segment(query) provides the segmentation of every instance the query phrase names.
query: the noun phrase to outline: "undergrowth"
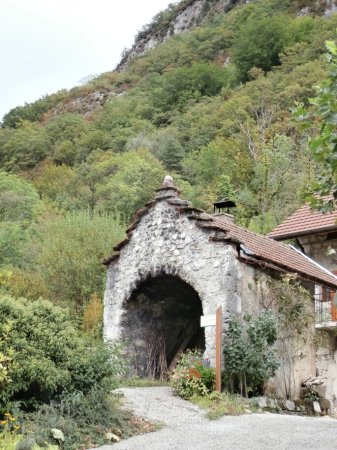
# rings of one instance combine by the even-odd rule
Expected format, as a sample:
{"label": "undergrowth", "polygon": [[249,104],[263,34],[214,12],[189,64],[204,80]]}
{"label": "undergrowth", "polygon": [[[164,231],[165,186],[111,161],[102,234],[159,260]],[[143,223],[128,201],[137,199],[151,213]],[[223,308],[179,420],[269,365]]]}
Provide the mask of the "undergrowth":
{"label": "undergrowth", "polygon": [[[113,433],[122,439],[138,433],[138,429],[140,424],[135,421],[130,412],[120,408],[121,404],[119,396],[107,393],[107,389],[94,389],[85,396],[80,392],[76,392],[65,396],[61,402],[54,402],[42,405],[37,411],[23,414],[21,418],[22,424],[22,430],[25,436],[34,438],[37,444],[42,446],[46,442],[54,443],[60,445],[63,450],[76,450],[79,448],[87,448],[96,445],[101,445],[106,443],[105,437],[107,433]],[[51,430],[55,429],[61,431],[64,439],[53,439]]]}
{"label": "undergrowth", "polygon": [[225,393],[213,392],[206,396],[200,396],[194,395],[190,400],[201,408],[203,409],[207,409],[206,417],[212,420],[217,419],[225,415],[239,415],[252,412],[250,402],[246,399],[238,395],[231,394]]}

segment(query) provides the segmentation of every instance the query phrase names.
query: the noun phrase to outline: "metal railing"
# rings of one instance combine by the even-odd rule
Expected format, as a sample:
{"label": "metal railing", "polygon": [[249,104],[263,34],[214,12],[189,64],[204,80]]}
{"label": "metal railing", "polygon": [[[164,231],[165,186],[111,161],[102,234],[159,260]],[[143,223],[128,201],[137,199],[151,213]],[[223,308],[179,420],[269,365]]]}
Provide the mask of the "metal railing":
{"label": "metal railing", "polygon": [[319,325],[334,323],[332,322],[337,322],[337,309],[334,304],[334,300],[336,292],[324,287],[318,287],[318,288],[314,296],[315,302],[315,318],[316,324],[321,324]]}

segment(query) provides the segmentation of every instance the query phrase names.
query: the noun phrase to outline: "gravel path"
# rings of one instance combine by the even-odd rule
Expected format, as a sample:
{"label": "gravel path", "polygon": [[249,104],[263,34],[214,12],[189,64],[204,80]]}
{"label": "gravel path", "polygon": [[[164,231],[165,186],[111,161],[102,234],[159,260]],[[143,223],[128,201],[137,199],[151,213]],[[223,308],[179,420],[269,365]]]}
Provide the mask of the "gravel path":
{"label": "gravel path", "polygon": [[320,450],[337,450],[337,421],[329,418],[313,418],[290,415],[268,414],[248,414],[240,416],[227,416],[211,421],[204,417],[204,413],[196,406],[173,395],[171,388],[167,387],[153,387],[149,388],[124,388],[125,402],[127,406],[134,410],[136,415],[157,422],[165,423],[165,427],[158,431],[133,437],[117,444],[102,446],[99,450],[207,450],[307,450],[311,449]]}

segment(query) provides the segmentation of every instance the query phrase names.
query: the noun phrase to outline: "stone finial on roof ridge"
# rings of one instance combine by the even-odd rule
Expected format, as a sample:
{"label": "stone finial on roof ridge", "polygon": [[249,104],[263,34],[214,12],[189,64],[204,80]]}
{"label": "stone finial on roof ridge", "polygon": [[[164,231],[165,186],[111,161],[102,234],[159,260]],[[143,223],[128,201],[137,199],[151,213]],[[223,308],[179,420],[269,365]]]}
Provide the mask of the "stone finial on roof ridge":
{"label": "stone finial on roof ridge", "polygon": [[174,187],[174,184],[172,176],[168,175],[167,174],[164,178],[162,185],[163,187],[165,186]]}
{"label": "stone finial on roof ridge", "polygon": [[181,193],[180,192],[180,191],[174,184],[172,176],[168,175],[166,175],[160,188],[156,190],[157,194],[156,196],[156,200],[170,197],[171,196],[176,196]]}

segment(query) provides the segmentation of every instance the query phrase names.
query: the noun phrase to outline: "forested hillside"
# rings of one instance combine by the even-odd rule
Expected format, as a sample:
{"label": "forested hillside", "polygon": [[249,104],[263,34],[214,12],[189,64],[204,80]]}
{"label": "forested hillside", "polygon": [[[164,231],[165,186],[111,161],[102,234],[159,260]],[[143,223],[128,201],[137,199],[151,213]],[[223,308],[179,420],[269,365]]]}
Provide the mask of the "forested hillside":
{"label": "forested hillside", "polygon": [[127,361],[122,348],[102,342],[102,301],[106,270],[101,261],[112,254],[113,247],[121,240],[135,210],[150,199],[166,174],[171,174],[183,195],[199,207],[212,211],[213,202],[225,196],[236,200],[236,222],[265,234],[303,202],[310,187],[317,180],[315,193],[336,192],[337,46],[333,41],[328,42],[329,60],[326,54],[326,40],[335,38],[337,23],[336,2],[317,0],[183,0],[160,13],[138,33],[133,48],[125,52],[117,69],[89,80],[82,86],[48,95],[33,103],[14,108],[3,117],[0,134],[0,448],[11,450],[41,448],[52,443],[65,450],[89,448],[151,429],[153,425],[132,418],[128,412],[120,409],[119,398],[111,392],[127,374]]}
{"label": "forested hillside", "polygon": [[[297,103],[308,104],[308,98],[314,96],[315,86],[326,77],[325,40],[335,38],[337,16],[324,14],[332,2],[263,0],[247,2],[206,1],[197,21],[191,21],[190,29],[168,37],[167,33],[175,17],[194,2],[186,0],[157,15],[138,35],[137,39],[165,36],[162,42],[146,52],[133,57],[123,69],[103,74],[80,87],[46,96],[36,102],[15,108],[4,115],[0,135],[0,287],[14,297],[43,298],[70,307],[86,330],[100,322],[100,299],[104,286],[104,270],[99,261],[111,253],[113,245],[123,237],[124,230],[135,210],[149,200],[165,175],[170,173],[187,198],[197,206],[211,211],[214,201],[225,196],[236,197],[236,221],[260,233],[266,233],[302,203],[309,183],[315,178],[316,167],[306,145],[307,135],[316,130],[303,130],[291,112]],[[93,310],[98,318],[92,319]]]}

